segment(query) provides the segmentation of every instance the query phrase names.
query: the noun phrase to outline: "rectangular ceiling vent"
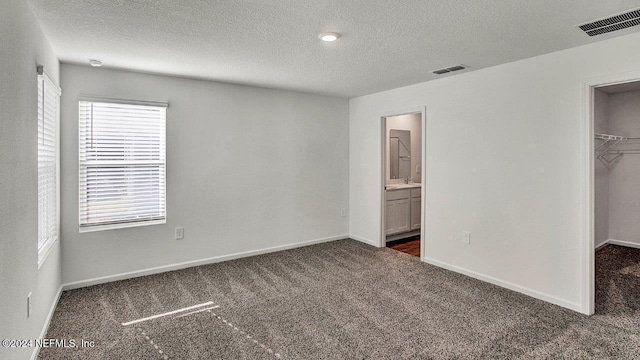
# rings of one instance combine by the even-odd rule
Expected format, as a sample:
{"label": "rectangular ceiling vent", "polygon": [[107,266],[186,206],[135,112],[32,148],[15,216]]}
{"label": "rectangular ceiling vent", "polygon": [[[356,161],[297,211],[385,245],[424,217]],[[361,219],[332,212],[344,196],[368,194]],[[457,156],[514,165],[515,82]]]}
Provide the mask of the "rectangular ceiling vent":
{"label": "rectangular ceiling vent", "polygon": [[463,65],[456,65],[458,66],[454,66],[446,68],[440,69],[431,72],[437,75],[441,75],[444,74],[461,70],[466,69],[467,67]]}
{"label": "rectangular ceiling vent", "polygon": [[616,31],[635,26],[640,25],[640,8],[635,10],[629,11],[624,13],[588,23],[577,26],[589,36],[594,36]]}

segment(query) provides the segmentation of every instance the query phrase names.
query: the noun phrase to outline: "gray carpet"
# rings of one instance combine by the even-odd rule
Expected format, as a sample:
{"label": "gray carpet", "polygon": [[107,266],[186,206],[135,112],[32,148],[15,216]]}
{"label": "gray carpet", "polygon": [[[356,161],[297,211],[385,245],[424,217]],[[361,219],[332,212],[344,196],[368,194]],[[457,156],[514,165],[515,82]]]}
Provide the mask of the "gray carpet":
{"label": "gray carpet", "polygon": [[[420,262],[418,258],[386,248],[379,249],[351,240],[343,240],[313,246],[117,282],[64,292],[47,333],[47,338],[94,340],[96,347],[76,349],[42,348],[39,359],[439,359],[640,359],[640,314],[638,301],[640,252],[611,246],[598,252],[598,314],[589,317],[504,289]],[[126,326],[122,323],[208,302],[220,307],[201,307]],[[616,261],[622,257],[624,264],[601,266],[602,261]]]}

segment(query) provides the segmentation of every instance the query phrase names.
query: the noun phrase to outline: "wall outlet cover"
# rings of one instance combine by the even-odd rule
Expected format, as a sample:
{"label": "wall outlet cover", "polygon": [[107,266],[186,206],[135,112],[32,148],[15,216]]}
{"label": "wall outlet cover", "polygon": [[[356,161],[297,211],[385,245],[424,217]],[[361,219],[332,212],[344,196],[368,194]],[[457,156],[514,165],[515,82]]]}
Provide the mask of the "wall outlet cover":
{"label": "wall outlet cover", "polygon": [[176,240],[183,239],[184,237],[184,228],[182,227],[176,227],[175,230],[175,238]]}
{"label": "wall outlet cover", "polygon": [[27,318],[29,318],[32,310],[32,300],[31,302],[32,293],[30,292],[27,297]]}
{"label": "wall outlet cover", "polygon": [[463,234],[462,242],[469,245],[470,244],[471,236],[470,232],[466,231],[464,231]]}

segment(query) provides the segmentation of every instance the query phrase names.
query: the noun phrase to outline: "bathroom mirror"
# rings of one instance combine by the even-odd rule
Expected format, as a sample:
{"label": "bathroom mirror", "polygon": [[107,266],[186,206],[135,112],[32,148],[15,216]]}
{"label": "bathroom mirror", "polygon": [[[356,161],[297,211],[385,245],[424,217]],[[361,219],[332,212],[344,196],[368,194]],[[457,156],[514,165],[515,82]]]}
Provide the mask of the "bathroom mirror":
{"label": "bathroom mirror", "polygon": [[410,131],[404,130],[390,129],[389,147],[390,151],[389,150],[390,178],[393,179],[402,179],[410,177],[411,171],[411,136]]}

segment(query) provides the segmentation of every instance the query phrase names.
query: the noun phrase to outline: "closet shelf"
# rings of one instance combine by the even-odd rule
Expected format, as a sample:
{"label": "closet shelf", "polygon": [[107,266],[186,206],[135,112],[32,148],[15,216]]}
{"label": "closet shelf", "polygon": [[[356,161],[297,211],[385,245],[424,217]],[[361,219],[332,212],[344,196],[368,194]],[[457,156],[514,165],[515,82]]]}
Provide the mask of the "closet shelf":
{"label": "closet shelf", "polygon": [[600,140],[606,140],[604,141],[613,140],[623,140],[626,138],[619,136],[614,135],[599,133],[595,133],[595,139]]}
{"label": "closet shelf", "polygon": [[609,165],[624,154],[640,154],[640,137],[626,137],[608,134],[599,133],[595,133],[593,138],[601,142],[595,147],[595,151],[598,153],[597,157],[605,166],[609,167]]}

